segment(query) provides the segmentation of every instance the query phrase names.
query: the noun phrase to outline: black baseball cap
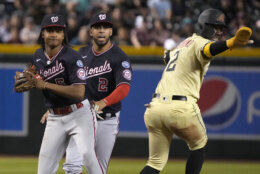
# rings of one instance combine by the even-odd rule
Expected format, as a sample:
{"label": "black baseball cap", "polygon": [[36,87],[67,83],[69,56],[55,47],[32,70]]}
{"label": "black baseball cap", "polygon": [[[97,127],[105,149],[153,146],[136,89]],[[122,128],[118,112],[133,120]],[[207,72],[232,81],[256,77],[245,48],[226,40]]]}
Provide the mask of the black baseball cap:
{"label": "black baseball cap", "polygon": [[45,15],[42,21],[41,26],[42,30],[43,28],[52,27],[59,27],[66,28],[65,20],[63,16],[58,14],[49,14]]}
{"label": "black baseball cap", "polygon": [[96,14],[91,18],[90,23],[90,27],[91,27],[96,24],[101,23],[106,23],[110,25],[112,29],[113,25],[112,20],[111,21],[111,17],[108,13],[102,12],[100,12]]}

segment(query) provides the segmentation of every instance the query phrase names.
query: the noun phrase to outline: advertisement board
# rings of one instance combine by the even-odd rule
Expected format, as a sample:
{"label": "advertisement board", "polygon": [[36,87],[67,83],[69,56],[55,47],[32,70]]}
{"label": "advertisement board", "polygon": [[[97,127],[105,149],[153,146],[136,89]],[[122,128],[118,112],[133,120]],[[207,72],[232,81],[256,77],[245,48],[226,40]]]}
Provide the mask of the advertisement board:
{"label": "advertisement board", "polygon": [[23,70],[25,66],[22,64],[11,64],[1,63],[0,66],[0,80],[1,78],[0,87],[0,136],[26,136],[28,133],[28,92],[22,93],[17,93],[13,90],[14,80],[14,76],[16,71],[23,71]]}

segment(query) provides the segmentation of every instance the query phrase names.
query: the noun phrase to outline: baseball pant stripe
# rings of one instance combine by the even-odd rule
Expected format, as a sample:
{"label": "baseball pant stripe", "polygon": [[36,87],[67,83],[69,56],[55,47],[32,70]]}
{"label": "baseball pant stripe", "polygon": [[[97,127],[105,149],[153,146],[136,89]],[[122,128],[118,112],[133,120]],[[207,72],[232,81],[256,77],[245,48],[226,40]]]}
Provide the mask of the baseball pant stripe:
{"label": "baseball pant stripe", "polygon": [[92,117],[92,120],[94,128],[94,140],[95,146],[93,147],[95,147],[94,151],[95,149],[95,154],[97,159],[102,172],[102,174],[104,174],[104,172],[99,160],[97,156],[96,147],[96,124],[97,126],[96,121],[96,116],[92,108],[90,108]]}

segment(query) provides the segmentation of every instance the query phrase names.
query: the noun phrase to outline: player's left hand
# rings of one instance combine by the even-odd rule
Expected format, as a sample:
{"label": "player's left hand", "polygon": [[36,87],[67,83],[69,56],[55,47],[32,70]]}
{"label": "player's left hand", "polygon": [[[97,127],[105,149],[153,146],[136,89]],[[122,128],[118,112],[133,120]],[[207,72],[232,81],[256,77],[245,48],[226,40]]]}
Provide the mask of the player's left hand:
{"label": "player's left hand", "polygon": [[227,47],[231,49],[234,48],[243,46],[249,43],[250,44],[254,42],[251,40],[249,40],[252,34],[252,32],[251,28],[247,27],[241,27],[236,33],[234,37],[231,38],[226,41],[227,45]]}
{"label": "player's left hand", "polygon": [[97,110],[98,112],[103,110],[104,107],[106,107],[106,102],[105,104],[104,100],[100,100],[98,101],[94,101],[95,107],[97,107]]}
{"label": "player's left hand", "polygon": [[106,108],[106,103],[102,100],[98,101],[92,101],[90,102],[93,107],[94,111],[95,112],[97,117],[102,120],[104,119],[98,114],[104,113],[103,112],[102,110],[105,106]]}
{"label": "player's left hand", "polygon": [[48,117],[49,113],[49,111],[47,110],[42,117],[40,121],[40,123],[44,124]]}

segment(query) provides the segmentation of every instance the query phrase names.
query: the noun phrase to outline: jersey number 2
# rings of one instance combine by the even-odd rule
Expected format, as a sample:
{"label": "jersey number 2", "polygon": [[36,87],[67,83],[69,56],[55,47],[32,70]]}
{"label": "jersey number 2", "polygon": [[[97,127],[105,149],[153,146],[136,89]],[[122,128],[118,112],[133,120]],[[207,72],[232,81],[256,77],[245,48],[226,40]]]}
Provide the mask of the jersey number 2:
{"label": "jersey number 2", "polygon": [[174,55],[175,58],[171,61],[169,62],[167,67],[166,71],[174,71],[176,65],[175,62],[178,58],[179,52],[178,50]]}
{"label": "jersey number 2", "polygon": [[108,82],[109,81],[105,78],[99,78],[98,91],[101,92],[107,92],[108,90],[108,86],[107,88]]}

